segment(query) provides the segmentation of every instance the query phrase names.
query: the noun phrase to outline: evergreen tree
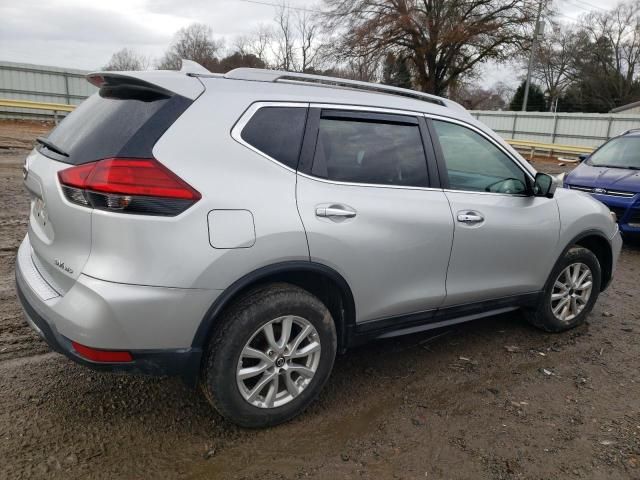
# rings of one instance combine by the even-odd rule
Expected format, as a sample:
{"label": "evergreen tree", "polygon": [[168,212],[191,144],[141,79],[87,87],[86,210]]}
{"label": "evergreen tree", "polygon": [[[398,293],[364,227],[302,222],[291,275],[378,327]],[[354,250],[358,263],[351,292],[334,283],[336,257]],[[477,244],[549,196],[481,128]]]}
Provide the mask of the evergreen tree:
{"label": "evergreen tree", "polygon": [[[540,87],[532,83],[530,85],[527,106],[527,111],[546,111],[546,103],[544,94],[540,88]],[[526,83],[524,80],[517,89],[510,103],[510,110],[515,111],[521,111],[524,98],[524,92],[526,87]]]}
{"label": "evergreen tree", "polygon": [[383,76],[382,83],[393,86],[410,89],[412,88],[412,79],[411,72],[409,68],[407,60],[396,57],[393,53],[388,53],[384,60],[383,69]]}

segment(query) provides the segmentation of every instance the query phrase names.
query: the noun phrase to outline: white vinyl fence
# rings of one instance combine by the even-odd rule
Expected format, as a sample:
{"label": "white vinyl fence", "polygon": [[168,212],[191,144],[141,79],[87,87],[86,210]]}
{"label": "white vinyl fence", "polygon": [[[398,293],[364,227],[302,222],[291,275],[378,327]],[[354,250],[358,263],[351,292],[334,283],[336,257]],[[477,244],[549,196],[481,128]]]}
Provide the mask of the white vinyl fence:
{"label": "white vinyl fence", "polygon": [[[29,101],[77,105],[98,89],[85,80],[85,76],[88,72],[82,70],[0,61],[0,99],[28,100]],[[1,107],[0,118],[53,118],[53,111]]]}
{"label": "white vinyl fence", "polygon": [[[640,128],[640,114],[599,114],[493,111],[471,111],[472,115],[505,138],[578,146],[597,147],[609,138],[632,128]],[[85,80],[86,71],[71,69],[0,61],[0,99],[15,99],[76,105],[96,91],[96,88]],[[52,118],[53,112],[45,111],[9,108],[3,107],[0,111],[0,117],[19,118]]]}
{"label": "white vinyl fence", "polygon": [[506,139],[526,140],[547,143],[576,146],[597,147],[610,138],[630,129],[640,128],[640,115],[620,113],[616,114],[555,113],[543,112],[482,111],[471,111],[473,116]]}

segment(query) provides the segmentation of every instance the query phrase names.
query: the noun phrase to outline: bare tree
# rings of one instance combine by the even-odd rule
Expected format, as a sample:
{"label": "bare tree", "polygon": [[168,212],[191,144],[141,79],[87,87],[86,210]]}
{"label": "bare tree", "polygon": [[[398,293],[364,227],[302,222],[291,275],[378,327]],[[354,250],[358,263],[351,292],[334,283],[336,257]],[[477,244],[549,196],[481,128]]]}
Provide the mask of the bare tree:
{"label": "bare tree", "polygon": [[296,69],[301,72],[307,72],[321,68],[319,58],[325,48],[320,39],[320,23],[315,20],[307,11],[297,11],[295,16],[296,18],[296,25],[300,43],[299,48],[299,63]]}
{"label": "bare tree", "polygon": [[592,44],[601,44],[603,54],[600,59],[601,67],[616,79],[616,92],[620,99],[627,97],[633,88],[633,84],[637,76],[640,59],[640,4],[637,0],[619,4],[612,10],[605,12],[592,12],[583,18],[584,31]]}
{"label": "bare tree", "polygon": [[273,39],[273,30],[267,25],[261,24],[250,34],[237,37],[234,43],[235,50],[242,55],[253,55],[266,65],[269,65],[268,50]]}
{"label": "bare tree", "polygon": [[216,55],[222,47],[222,43],[213,39],[211,28],[206,25],[198,23],[194,23],[179,30],[175,36],[171,45],[158,65],[159,69],[179,70],[181,66],[181,60],[182,58],[194,61],[212,71],[216,70],[219,61]]}
{"label": "bare tree", "polygon": [[345,69],[347,77],[357,80],[371,82],[376,82],[380,80],[383,55],[377,52],[371,52],[363,51],[358,54],[356,49],[356,55],[351,56],[346,61]]}
{"label": "bare tree", "polygon": [[275,68],[289,71],[304,72],[316,72],[322,69],[324,65],[324,54],[326,49],[322,37],[320,21],[306,11],[297,11],[292,15],[286,4],[281,4],[277,9],[275,18],[276,26],[272,40],[272,50],[275,60]]}
{"label": "bare tree", "polygon": [[458,85],[455,91],[450,91],[450,98],[455,101],[463,105],[466,109],[473,110],[503,110],[507,108],[509,99],[513,90],[501,81],[488,88],[484,88],[474,83],[465,83]]}
{"label": "bare tree", "polygon": [[272,48],[276,63],[276,68],[288,71],[293,71],[296,60],[294,56],[294,33],[289,9],[283,4],[277,8],[275,20],[277,25],[275,31],[273,44]]}
{"label": "bare tree", "polygon": [[607,112],[618,106],[638,100],[640,95],[640,1],[631,0],[607,11],[594,11],[581,18],[581,25],[576,31],[575,52],[571,61],[571,83],[562,96],[559,106],[560,111]]}
{"label": "bare tree", "polygon": [[548,97],[551,110],[557,101],[572,82],[574,75],[574,59],[576,55],[579,38],[573,29],[565,27],[556,26],[551,34],[542,40],[538,48],[533,67],[533,75],[543,86]]}
{"label": "bare tree", "polygon": [[527,3],[520,0],[324,0],[326,8],[326,24],[329,29],[339,29],[341,34],[340,50],[345,58],[364,53],[392,51],[410,61],[414,70],[415,82],[420,90],[440,95],[445,94],[451,84],[488,60],[498,61],[506,58],[521,45],[530,29],[533,16],[533,2]]}
{"label": "bare tree", "polygon": [[150,66],[150,59],[147,57],[129,48],[123,48],[112,55],[109,61],[102,69],[106,71],[128,71],[147,70]]}

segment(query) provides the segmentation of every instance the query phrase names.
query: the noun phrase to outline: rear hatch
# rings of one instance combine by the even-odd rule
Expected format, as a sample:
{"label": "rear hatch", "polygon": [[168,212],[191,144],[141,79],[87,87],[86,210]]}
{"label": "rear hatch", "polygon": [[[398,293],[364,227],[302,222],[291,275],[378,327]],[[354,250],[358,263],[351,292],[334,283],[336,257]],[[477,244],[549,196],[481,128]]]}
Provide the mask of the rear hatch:
{"label": "rear hatch", "polygon": [[72,168],[106,159],[119,158],[133,159],[152,158],[152,148],[160,137],[204,89],[198,80],[176,72],[136,72],[124,74],[99,73],[90,75],[88,80],[100,87],[99,92],[91,96],[69,115],[44,139],[40,139],[37,147],[27,158],[24,169],[25,185],[31,196],[31,205],[28,232],[32,250],[31,255],[35,266],[48,283],[60,294],[64,294],[76,281],[88,259],[91,251],[91,219],[93,208],[91,202],[84,204],[72,196],[78,193],[60,184],[59,173]]}

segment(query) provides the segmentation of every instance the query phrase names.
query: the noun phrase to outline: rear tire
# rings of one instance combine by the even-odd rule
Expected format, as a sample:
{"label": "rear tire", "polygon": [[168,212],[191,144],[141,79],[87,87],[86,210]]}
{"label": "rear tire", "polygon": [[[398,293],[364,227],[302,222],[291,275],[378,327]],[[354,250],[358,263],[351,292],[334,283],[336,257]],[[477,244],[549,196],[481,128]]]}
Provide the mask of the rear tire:
{"label": "rear tire", "polygon": [[561,332],[575,327],[583,323],[593,307],[600,293],[601,281],[601,268],[597,257],[589,250],[579,246],[572,246],[556,264],[549,277],[537,307],[533,309],[525,310],[526,317],[530,323],[539,328],[549,332]]}
{"label": "rear tire", "polygon": [[337,349],[337,336],[334,322],[326,306],[316,297],[305,290],[290,284],[278,283],[256,288],[240,298],[222,315],[218,328],[210,342],[202,369],[201,386],[207,398],[215,409],[227,419],[243,427],[256,428],[272,426],[285,422],[298,415],[314,401],[326,382],[332,369]]}

